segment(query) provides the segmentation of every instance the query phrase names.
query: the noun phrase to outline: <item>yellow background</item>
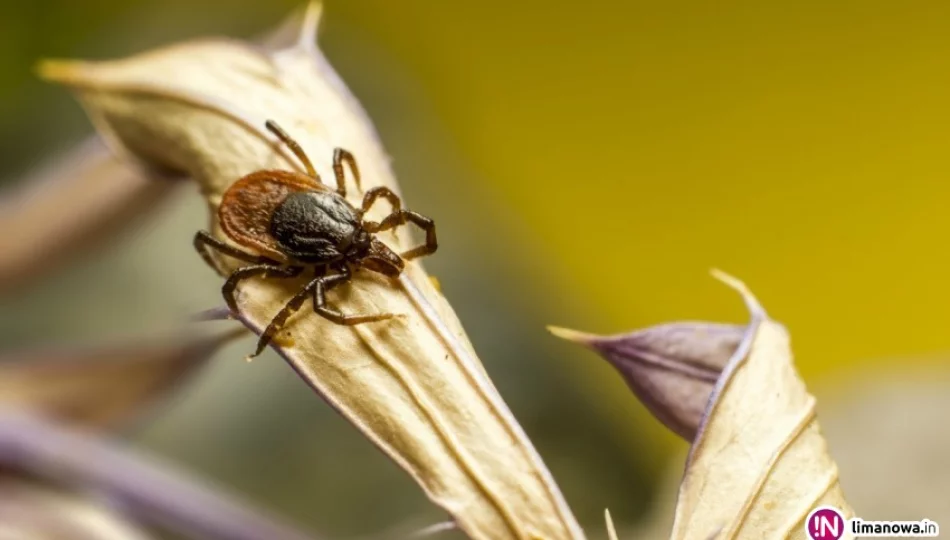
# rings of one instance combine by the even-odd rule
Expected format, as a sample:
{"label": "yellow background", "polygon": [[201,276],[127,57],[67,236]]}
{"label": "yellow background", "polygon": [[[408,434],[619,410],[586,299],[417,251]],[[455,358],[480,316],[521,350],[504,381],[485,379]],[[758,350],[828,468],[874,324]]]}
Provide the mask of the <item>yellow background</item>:
{"label": "yellow background", "polygon": [[924,351],[950,346],[945,324],[950,318],[950,252],[947,248],[950,157],[950,40],[947,36],[950,7],[943,3],[845,2],[731,3],[669,2],[493,2],[461,3],[376,1],[330,4],[328,16],[358,27],[408,67],[490,192],[512,210],[518,234],[557,263],[547,269],[561,284],[596,305],[611,330],[689,316],[723,317],[722,291],[704,275],[707,268],[716,265],[747,280],[773,314],[791,327],[806,376],[882,355]]}

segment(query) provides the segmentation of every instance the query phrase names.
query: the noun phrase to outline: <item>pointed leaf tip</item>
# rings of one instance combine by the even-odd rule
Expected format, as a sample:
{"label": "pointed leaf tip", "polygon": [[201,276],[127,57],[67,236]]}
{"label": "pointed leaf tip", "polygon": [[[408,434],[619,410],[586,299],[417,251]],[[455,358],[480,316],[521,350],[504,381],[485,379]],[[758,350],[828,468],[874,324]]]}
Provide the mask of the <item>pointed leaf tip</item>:
{"label": "pointed leaf tip", "polygon": [[710,400],[697,436],[693,442],[677,500],[671,540],[684,540],[712,536],[726,538],[803,538],[806,510],[825,504],[833,505],[849,518],[853,513],[844,498],[837,476],[837,468],[829,453],[816,419],[815,403],[795,369],[788,334],[780,324],[755,311],[756,303],[740,283],[738,287],[753,310],[753,322],[738,349],[726,366]]}
{"label": "pointed leaf tip", "polygon": [[[194,322],[221,321],[228,320],[232,320],[236,319],[228,306],[217,306],[219,307],[211,308],[194,314],[188,319]],[[246,330],[243,326],[241,330]]]}
{"label": "pointed leaf tip", "polygon": [[605,508],[604,515],[606,524],[608,540],[619,540],[609,509]]}
{"label": "pointed leaf tip", "polygon": [[[703,322],[683,322],[660,325],[622,335],[602,336],[549,325],[548,330],[557,337],[593,348],[619,372],[638,399],[667,427],[691,443],[695,438],[712,393],[726,366],[739,349],[751,327],[747,325],[734,325]],[[741,294],[752,315],[754,323],[766,318],[765,311],[742,281],[718,269],[711,269],[710,274]]]}
{"label": "pointed leaf tip", "polygon": [[618,336],[598,336],[550,326],[550,331],[559,337],[591,347],[617,370],[640,401],[667,427],[688,441],[693,441],[712,391],[724,368],[739,346],[747,330],[745,326],[699,322],[685,322],[660,325]]}
{"label": "pointed leaf tip", "polygon": [[34,68],[35,73],[40,79],[51,82],[64,83],[74,80],[79,71],[79,67],[83,63],[73,60],[52,58],[40,59],[35,65]]}
{"label": "pointed leaf tip", "polygon": [[300,28],[297,46],[306,49],[315,49],[316,43],[320,22],[322,18],[323,8],[323,4],[321,0],[310,0],[306,8]]}
{"label": "pointed leaf tip", "polygon": [[733,276],[719,269],[714,268],[709,271],[713,277],[733,289],[741,295],[745,303],[753,318],[762,318],[766,316],[766,312],[754,295],[744,282]]}
{"label": "pointed leaf tip", "polygon": [[576,343],[585,345],[589,345],[595,340],[599,338],[597,335],[566,328],[550,325],[546,326],[546,328],[551,334],[562,339]]}

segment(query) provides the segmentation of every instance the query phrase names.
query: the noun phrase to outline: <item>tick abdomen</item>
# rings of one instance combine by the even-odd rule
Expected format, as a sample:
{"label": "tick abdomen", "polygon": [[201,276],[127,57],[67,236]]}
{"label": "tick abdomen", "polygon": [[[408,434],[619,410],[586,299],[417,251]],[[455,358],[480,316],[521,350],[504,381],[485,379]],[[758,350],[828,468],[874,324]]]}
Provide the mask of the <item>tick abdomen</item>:
{"label": "tick abdomen", "polygon": [[275,210],[271,220],[271,233],[283,249],[300,261],[311,263],[323,263],[338,260],[348,251],[359,228],[360,219],[355,210],[340,196],[331,192],[310,191],[290,194]]}

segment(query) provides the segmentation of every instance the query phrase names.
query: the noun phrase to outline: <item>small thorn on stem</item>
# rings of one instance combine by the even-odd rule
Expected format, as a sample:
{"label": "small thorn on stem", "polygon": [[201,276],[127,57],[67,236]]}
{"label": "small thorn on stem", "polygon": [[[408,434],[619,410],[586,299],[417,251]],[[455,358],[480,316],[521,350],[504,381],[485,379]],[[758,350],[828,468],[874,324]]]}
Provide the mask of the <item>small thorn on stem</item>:
{"label": "small thorn on stem", "polygon": [[221,306],[202,311],[191,316],[191,320],[195,322],[220,321],[223,320],[234,320],[235,316],[227,306]]}

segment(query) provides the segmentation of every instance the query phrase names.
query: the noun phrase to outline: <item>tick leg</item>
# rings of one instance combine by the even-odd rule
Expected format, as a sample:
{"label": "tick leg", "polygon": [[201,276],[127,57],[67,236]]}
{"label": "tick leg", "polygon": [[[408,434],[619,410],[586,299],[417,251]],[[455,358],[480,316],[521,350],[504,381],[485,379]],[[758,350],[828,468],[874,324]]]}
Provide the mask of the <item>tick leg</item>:
{"label": "tick leg", "polygon": [[288,318],[299,309],[310,294],[314,293],[315,312],[337,324],[346,325],[353,325],[384,320],[394,317],[391,313],[371,315],[346,316],[339,312],[325,307],[325,292],[330,288],[350,279],[350,270],[345,270],[340,274],[316,277],[312,280],[290,300],[272,320],[259,339],[256,351],[249,358],[257,357],[272,340],[275,334],[283,328]]}
{"label": "tick leg", "polygon": [[344,198],[346,194],[345,177],[343,167],[344,162],[348,165],[354,177],[354,182],[358,189],[361,189],[361,176],[354,156],[348,151],[341,148],[335,148],[333,158],[333,168],[337,184],[337,193]]}
{"label": "tick leg", "polygon": [[294,295],[291,299],[271,321],[260,336],[256,350],[249,358],[255,357],[261,354],[266,347],[272,340],[275,334],[282,329],[287,319],[295,312],[299,310],[301,306],[313,289],[314,289],[321,278],[317,278],[312,280],[302,289]]}
{"label": "tick leg", "polygon": [[304,165],[308,175],[320,182],[320,177],[309,159],[298,142],[291,137],[280,127],[272,120],[267,120],[265,124],[266,128],[279,138],[294,154]]}
{"label": "tick leg", "polygon": [[[314,268],[314,278],[326,276],[328,271],[329,271],[329,267],[325,266],[319,266]],[[315,286],[312,291],[314,309],[317,305],[317,300],[316,288]]]}
{"label": "tick leg", "polygon": [[224,254],[248,263],[255,264],[261,264],[278,265],[279,263],[263,256],[259,256],[244,252],[221,241],[215,238],[206,231],[201,230],[196,233],[193,243],[196,250],[207,264],[213,268],[217,269],[217,265],[214,260],[211,254],[212,249]]}
{"label": "tick leg", "polygon": [[391,318],[395,315],[391,313],[383,313],[368,315],[344,315],[340,311],[326,307],[325,293],[330,289],[342,283],[348,281],[351,277],[350,269],[344,268],[341,273],[316,279],[317,284],[314,290],[314,311],[334,323],[340,325],[351,326],[371,322],[386,320]]}
{"label": "tick leg", "polygon": [[361,214],[365,215],[376,201],[378,198],[384,198],[389,201],[392,207],[392,213],[401,212],[401,199],[391,189],[385,186],[379,186],[369,189],[366,193],[362,201]]}
{"label": "tick leg", "polygon": [[245,279],[262,274],[266,277],[285,278],[290,278],[298,276],[304,268],[300,267],[292,267],[284,268],[266,264],[259,264],[240,268],[234,271],[229,277],[222,288],[222,293],[228,306],[233,313],[238,314],[235,292],[238,284]]}
{"label": "tick leg", "polygon": [[389,230],[401,225],[411,222],[426,232],[426,240],[424,244],[400,254],[403,259],[410,260],[422,256],[432,254],[437,250],[438,246],[435,227],[433,220],[413,211],[401,210],[388,215],[381,223],[369,222],[364,222],[363,227],[370,232],[376,232]]}

